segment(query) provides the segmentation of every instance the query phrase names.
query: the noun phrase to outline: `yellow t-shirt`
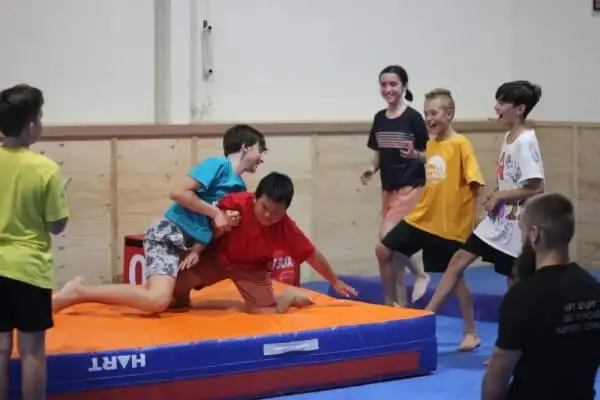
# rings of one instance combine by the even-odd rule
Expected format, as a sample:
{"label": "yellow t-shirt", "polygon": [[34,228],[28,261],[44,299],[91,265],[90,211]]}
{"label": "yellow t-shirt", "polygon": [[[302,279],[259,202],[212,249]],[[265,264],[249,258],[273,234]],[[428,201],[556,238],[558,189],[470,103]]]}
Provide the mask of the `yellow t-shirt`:
{"label": "yellow t-shirt", "polygon": [[457,134],[443,141],[429,140],[426,149],[426,184],[421,198],[415,209],[404,218],[406,222],[422,230],[443,238],[463,242],[468,238],[473,229],[475,214],[475,201],[469,183],[485,184],[471,143],[465,136]]}
{"label": "yellow t-shirt", "polygon": [[59,166],[53,161],[46,157],[24,148],[13,149],[0,146],[0,276],[16,280],[45,289],[53,289],[53,261],[51,249],[51,239],[47,223],[61,220],[68,217],[67,201]]}

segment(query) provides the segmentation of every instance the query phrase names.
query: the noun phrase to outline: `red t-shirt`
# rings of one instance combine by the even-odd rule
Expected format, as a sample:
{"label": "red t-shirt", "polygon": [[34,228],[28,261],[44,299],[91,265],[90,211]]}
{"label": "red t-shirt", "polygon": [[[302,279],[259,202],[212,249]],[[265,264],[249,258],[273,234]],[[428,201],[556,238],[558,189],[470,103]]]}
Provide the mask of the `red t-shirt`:
{"label": "red t-shirt", "polygon": [[285,215],[282,220],[270,226],[263,226],[256,219],[254,213],[255,194],[248,192],[230,194],[224,197],[217,206],[224,210],[237,210],[240,214],[240,224],[215,242],[213,250],[218,258],[227,265],[234,268],[272,268],[273,260],[277,253],[283,251],[300,265],[315,252],[315,247],[289,216]]}

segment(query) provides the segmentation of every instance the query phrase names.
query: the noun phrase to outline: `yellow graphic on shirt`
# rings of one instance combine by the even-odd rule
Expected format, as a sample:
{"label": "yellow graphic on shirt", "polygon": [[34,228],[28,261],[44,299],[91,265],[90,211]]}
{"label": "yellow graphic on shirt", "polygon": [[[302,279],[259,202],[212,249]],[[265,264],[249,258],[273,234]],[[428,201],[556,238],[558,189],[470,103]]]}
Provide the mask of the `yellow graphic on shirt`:
{"label": "yellow graphic on shirt", "polygon": [[427,181],[421,198],[415,209],[404,218],[406,222],[422,230],[443,238],[463,242],[467,239],[473,229],[475,205],[470,183],[475,182],[483,186],[484,182],[471,142],[464,136],[458,134],[450,138],[442,141],[430,140],[427,145],[426,152],[427,162],[425,166]]}
{"label": "yellow graphic on shirt", "polygon": [[447,175],[446,170],[446,162],[442,156],[436,155],[427,160],[426,167],[426,179],[427,185],[435,185],[446,179]]}

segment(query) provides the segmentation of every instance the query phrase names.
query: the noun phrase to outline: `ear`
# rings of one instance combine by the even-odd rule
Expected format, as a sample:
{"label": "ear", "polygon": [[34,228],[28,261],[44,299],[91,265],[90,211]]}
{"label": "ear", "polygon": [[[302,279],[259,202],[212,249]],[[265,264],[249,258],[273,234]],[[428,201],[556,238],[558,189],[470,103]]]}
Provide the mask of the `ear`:
{"label": "ear", "polygon": [[535,225],[530,228],[529,235],[530,240],[533,245],[536,246],[540,244],[542,238],[541,237],[542,232],[541,231],[538,226],[535,226]]}

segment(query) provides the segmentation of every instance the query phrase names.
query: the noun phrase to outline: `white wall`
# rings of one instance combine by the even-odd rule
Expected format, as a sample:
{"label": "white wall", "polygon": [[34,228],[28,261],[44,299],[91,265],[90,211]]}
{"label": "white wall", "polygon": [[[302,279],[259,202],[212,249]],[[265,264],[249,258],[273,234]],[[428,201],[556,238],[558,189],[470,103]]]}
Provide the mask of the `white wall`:
{"label": "white wall", "polygon": [[154,26],[153,22],[154,4],[149,0],[0,0],[0,87],[26,82],[40,87],[44,90],[46,99],[45,114],[47,123],[127,123],[150,122],[154,121]]}
{"label": "white wall", "polygon": [[600,122],[600,13],[592,14],[591,0],[514,0],[512,21],[514,32],[511,75],[516,79],[531,79],[540,84],[544,90],[542,100],[532,116],[537,119],[561,121],[589,121]]}
{"label": "white wall", "polygon": [[[592,16],[590,0],[527,0],[497,1],[465,0],[446,1],[399,0],[195,0],[0,0],[0,87],[23,81],[43,87],[47,96],[46,123],[139,123],[159,121],[185,123],[190,120],[189,104],[211,104],[203,118],[211,121],[256,120],[365,120],[384,105],[378,95],[377,74],[386,64],[399,63],[409,70],[411,90],[417,95],[415,106],[420,109],[424,91],[444,85],[456,94],[460,119],[485,118],[493,116],[493,94],[498,84],[509,79],[530,79],[543,85],[545,95],[532,118],[551,120],[600,121],[596,111],[599,97],[593,83],[600,64],[600,16]],[[213,62],[215,73],[210,83],[200,81],[190,89],[191,71],[200,68],[199,33],[192,30],[205,17],[213,25]]]}

